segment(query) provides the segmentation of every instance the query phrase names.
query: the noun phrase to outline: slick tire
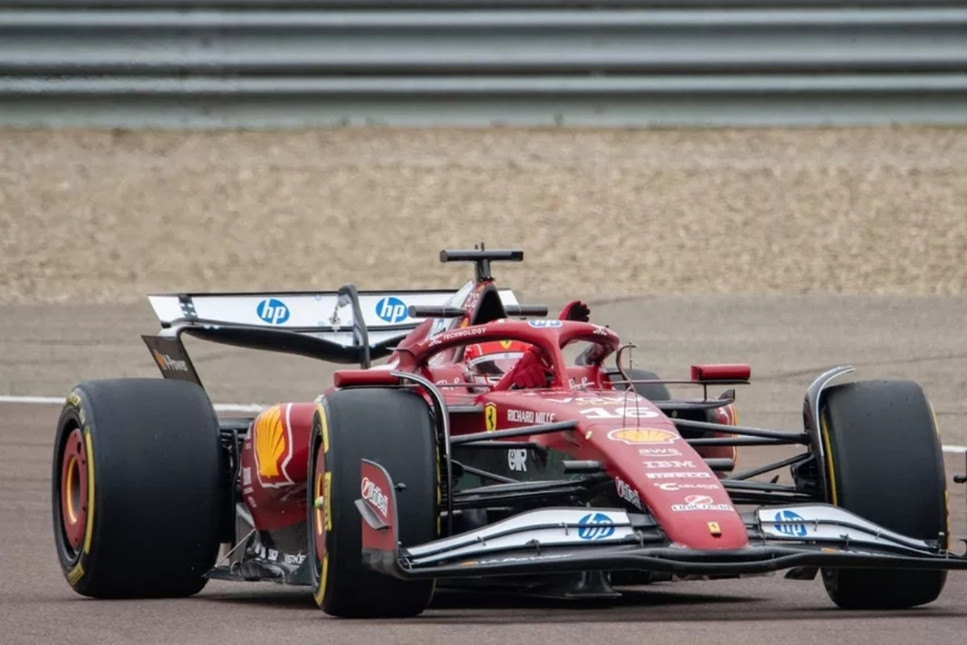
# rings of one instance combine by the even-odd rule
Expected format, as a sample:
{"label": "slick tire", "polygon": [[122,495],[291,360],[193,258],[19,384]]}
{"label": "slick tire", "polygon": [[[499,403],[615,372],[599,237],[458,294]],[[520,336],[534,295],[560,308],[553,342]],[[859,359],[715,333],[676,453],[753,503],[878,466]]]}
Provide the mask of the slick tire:
{"label": "slick tire", "polygon": [[[884,527],[910,537],[934,541],[942,534],[948,535],[948,514],[943,457],[934,416],[928,400],[918,384],[908,381],[868,381],[836,385],[824,393],[820,416],[820,431],[827,455],[828,501]],[[946,571],[856,569],[823,569],[822,575],[827,594],[837,606],[847,609],[897,609],[929,603],[940,595],[946,580]]]}
{"label": "slick tire", "polygon": [[213,566],[219,546],[220,481],[220,446],[218,421],[206,393],[197,385],[185,382],[156,379],[121,379],[83,382],[69,394],[57,424],[52,467],[52,513],[56,547],[60,565],[72,589],[85,596],[107,598],[183,597],[199,592],[207,582],[203,575]]}
{"label": "slick tire", "polygon": [[[336,391],[325,395],[314,418],[308,472],[309,509],[308,536],[311,578],[316,602],[328,614],[340,617],[367,618],[405,617],[420,614],[428,605],[434,590],[433,581],[404,581],[363,567],[361,549],[361,516],[354,503],[360,496],[360,460],[364,458],[378,463],[387,470],[396,486],[400,541],[404,547],[431,541],[439,534],[439,476],[436,431],[428,406],[422,398],[409,391],[385,388],[356,388]],[[319,497],[323,508],[316,508]]]}

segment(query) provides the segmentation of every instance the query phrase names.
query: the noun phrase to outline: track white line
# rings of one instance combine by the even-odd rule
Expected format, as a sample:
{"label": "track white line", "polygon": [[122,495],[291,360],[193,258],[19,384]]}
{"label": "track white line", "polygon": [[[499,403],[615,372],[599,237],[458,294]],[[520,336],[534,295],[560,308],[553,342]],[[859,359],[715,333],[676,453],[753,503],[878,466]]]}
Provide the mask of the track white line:
{"label": "track white line", "polygon": [[[4,403],[27,404],[55,404],[59,405],[65,403],[65,397],[33,396],[20,396],[0,395],[0,404]],[[252,412],[256,413],[264,410],[267,406],[256,404],[212,404],[215,410],[221,412]]]}
{"label": "track white line", "polygon": [[[22,396],[0,395],[0,404],[4,403],[27,404],[63,404],[66,398],[62,397],[36,396]],[[252,403],[253,404],[212,404],[215,410],[221,412],[246,412],[257,413],[266,408],[266,406]],[[942,445],[943,452],[949,453],[960,454],[967,453],[967,446],[951,445]]]}

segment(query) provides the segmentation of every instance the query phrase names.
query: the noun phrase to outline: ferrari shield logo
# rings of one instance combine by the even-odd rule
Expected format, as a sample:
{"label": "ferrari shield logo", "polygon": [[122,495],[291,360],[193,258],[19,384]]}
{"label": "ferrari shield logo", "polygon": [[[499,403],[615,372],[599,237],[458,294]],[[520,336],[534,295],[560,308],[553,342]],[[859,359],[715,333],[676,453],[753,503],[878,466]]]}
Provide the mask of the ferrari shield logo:
{"label": "ferrari shield logo", "polygon": [[668,430],[653,428],[624,428],[610,431],[608,434],[609,439],[615,441],[621,441],[627,444],[667,444],[672,443],[680,437],[675,433]]}
{"label": "ferrari shield logo", "polygon": [[495,431],[497,428],[497,406],[493,403],[487,403],[484,409],[485,427],[487,432]]}

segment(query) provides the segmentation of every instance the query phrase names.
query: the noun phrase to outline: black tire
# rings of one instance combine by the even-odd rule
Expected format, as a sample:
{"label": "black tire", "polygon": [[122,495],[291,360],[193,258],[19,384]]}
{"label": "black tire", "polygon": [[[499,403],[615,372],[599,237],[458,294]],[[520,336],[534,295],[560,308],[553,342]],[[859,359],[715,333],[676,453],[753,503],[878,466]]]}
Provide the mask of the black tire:
{"label": "black tire", "polygon": [[[936,541],[941,533],[948,534],[948,513],[943,456],[932,409],[920,385],[909,381],[868,381],[836,385],[824,393],[821,414],[821,431],[827,453],[828,501],[884,527],[910,537]],[[826,591],[834,604],[847,609],[890,609],[911,607],[931,602],[940,595],[946,580],[946,571],[855,569],[824,569],[822,573]]]}
{"label": "black tire", "polygon": [[[664,384],[656,383],[633,383],[633,387],[637,394],[652,401],[664,401],[672,398],[668,389]],[[661,378],[655,373],[647,370],[629,369],[628,374],[632,380],[656,380]],[[623,380],[622,374],[609,374],[612,381]],[[624,389],[627,385],[619,383],[616,387]]]}
{"label": "black tire", "polygon": [[[341,617],[405,617],[420,614],[430,602],[434,588],[433,581],[405,581],[363,568],[361,550],[361,517],[353,501],[360,497],[360,460],[364,458],[378,463],[386,469],[396,485],[406,485],[397,492],[400,543],[406,546],[432,541],[439,535],[439,475],[436,432],[429,408],[422,398],[410,392],[397,389],[360,388],[335,391],[326,395],[314,418],[308,475],[309,507],[309,568],[317,604],[328,614]],[[324,509],[315,509],[314,501],[321,496],[324,500]]]}
{"label": "black tire", "polygon": [[59,418],[54,447],[52,478],[53,521],[56,546],[61,567],[72,588],[81,595],[103,598],[183,597],[199,592],[207,582],[203,575],[211,568],[217,555],[220,503],[219,471],[220,449],[218,422],[207,395],[197,384],[157,379],[119,379],[83,382],[72,390]]}

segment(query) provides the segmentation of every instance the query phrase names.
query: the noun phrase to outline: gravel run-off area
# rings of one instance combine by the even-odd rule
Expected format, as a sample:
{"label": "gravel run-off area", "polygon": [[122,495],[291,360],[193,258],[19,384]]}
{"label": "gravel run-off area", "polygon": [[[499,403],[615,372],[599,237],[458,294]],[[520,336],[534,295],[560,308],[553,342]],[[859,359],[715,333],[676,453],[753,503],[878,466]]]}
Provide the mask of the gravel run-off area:
{"label": "gravel run-off area", "polygon": [[467,277],[467,267],[441,267],[436,252],[484,241],[491,247],[522,247],[528,255],[522,266],[501,266],[497,275],[525,293],[608,298],[649,294],[847,293],[909,295],[964,295],[967,287],[967,129],[861,128],[777,130],[434,130],[344,129],[301,131],[164,131],[0,130],[0,303],[139,301],[147,292],[335,288],[349,280],[364,288],[453,286]]}

